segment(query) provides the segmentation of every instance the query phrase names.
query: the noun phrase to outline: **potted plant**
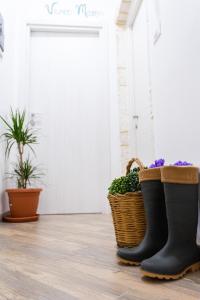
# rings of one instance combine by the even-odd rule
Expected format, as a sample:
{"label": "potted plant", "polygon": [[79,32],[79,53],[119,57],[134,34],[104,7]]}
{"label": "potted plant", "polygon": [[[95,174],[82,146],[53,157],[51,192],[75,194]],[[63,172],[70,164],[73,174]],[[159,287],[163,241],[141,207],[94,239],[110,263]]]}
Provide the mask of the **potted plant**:
{"label": "potted plant", "polygon": [[40,178],[42,174],[39,171],[37,166],[33,166],[28,149],[32,152],[34,152],[33,145],[37,144],[37,137],[36,132],[31,127],[29,123],[26,119],[26,114],[25,110],[22,111],[18,110],[14,111],[11,109],[10,115],[10,119],[7,121],[4,117],[0,116],[1,121],[5,127],[5,131],[2,135],[6,142],[6,147],[5,154],[7,159],[10,155],[12,150],[15,150],[17,152],[16,157],[16,161],[11,172],[10,172],[8,177],[16,180],[17,188],[11,188],[6,190],[9,200],[10,215],[4,216],[4,221],[17,222],[34,221],[38,219],[37,211],[40,193],[43,190],[39,188],[31,188],[32,182]]}
{"label": "potted plant", "polygon": [[[133,159],[129,161],[127,167],[126,176],[114,179],[109,188],[108,189],[109,192],[108,197],[111,208],[114,226],[115,234],[118,247],[132,247],[138,245],[144,237],[146,224],[145,222],[144,205],[141,191],[141,187],[139,181],[139,171],[144,168],[143,164],[137,159]],[[131,166],[135,162],[140,166],[132,169],[131,171]]]}

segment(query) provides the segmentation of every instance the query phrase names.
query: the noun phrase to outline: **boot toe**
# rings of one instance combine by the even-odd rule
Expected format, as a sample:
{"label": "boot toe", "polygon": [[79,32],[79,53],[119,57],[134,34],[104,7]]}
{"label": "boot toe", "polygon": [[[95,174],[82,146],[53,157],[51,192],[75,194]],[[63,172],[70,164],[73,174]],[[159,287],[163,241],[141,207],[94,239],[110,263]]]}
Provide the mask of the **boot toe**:
{"label": "boot toe", "polygon": [[142,270],[146,271],[150,273],[164,275],[171,275],[176,274],[182,271],[183,267],[183,265],[180,260],[176,257],[171,256],[167,257],[164,257],[156,255],[152,257],[143,261],[141,265]]}
{"label": "boot toe", "polygon": [[185,269],[194,263],[198,261],[196,258],[191,260],[187,259],[187,260],[182,259],[176,255],[172,255],[164,257],[163,257],[159,255],[155,255],[155,256],[145,260],[141,263],[141,269],[144,271],[155,274],[166,275],[174,275],[182,273]]}
{"label": "boot toe", "polygon": [[132,260],[133,255],[134,251],[134,249],[132,248],[119,248],[117,252],[117,256],[124,259],[131,260]]}
{"label": "boot toe", "polygon": [[158,253],[150,258],[143,261],[141,265],[142,270],[152,273],[157,274],[161,274],[165,275],[170,274],[175,274],[181,271],[181,263],[179,259],[177,257],[173,256],[163,256]]}
{"label": "boot toe", "polygon": [[156,260],[158,259],[150,258],[148,259],[146,259],[142,261],[141,265],[141,269],[144,271],[146,271],[152,273],[157,273],[155,274],[159,273],[160,269],[160,266],[158,261]]}

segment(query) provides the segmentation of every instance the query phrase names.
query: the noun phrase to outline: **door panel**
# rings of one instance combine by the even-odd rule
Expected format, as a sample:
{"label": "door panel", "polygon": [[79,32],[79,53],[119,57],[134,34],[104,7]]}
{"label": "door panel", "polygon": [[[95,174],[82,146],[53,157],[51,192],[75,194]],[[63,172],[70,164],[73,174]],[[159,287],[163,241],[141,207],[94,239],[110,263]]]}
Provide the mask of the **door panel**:
{"label": "door panel", "polygon": [[37,157],[46,172],[44,189],[40,205],[40,213],[87,213],[102,212],[106,196],[106,192],[109,175],[109,114],[107,70],[105,49],[105,45],[98,33],[90,32],[44,32],[31,32],[30,59],[30,111],[34,119],[32,123],[41,128],[40,143],[37,147]]}

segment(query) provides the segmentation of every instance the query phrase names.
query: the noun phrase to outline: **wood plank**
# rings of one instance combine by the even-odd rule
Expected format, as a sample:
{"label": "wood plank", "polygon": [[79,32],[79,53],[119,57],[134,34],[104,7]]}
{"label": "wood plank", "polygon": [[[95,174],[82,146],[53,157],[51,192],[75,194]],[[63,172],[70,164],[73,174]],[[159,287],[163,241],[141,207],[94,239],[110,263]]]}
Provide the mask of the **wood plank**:
{"label": "wood plank", "polygon": [[200,272],[192,274],[188,274],[185,278],[178,281],[163,282],[156,280],[147,280],[141,279],[139,267],[130,267],[118,265],[116,255],[116,248],[111,216],[107,215],[60,215],[58,216],[41,216],[40,221],[36,223],[12,224],[1,223],[0,228],[0,239],[1,243],[0,260],[0,300],[74,300],[78,299],[85,300],[112,300],[116,299],[125,300],[172,300],[176,299],[187,300],[191,300],[200,299]]}

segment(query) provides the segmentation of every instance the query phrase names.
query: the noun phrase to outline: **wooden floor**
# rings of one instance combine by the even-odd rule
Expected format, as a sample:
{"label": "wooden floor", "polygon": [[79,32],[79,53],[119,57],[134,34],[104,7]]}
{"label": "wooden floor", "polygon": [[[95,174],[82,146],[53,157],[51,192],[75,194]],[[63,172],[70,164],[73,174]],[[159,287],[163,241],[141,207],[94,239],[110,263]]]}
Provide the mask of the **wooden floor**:
{"label": "wooden floor", "polygon": [[38,223],[10,224],[0,223],[0,299],[7,300],[73,300],[77,299],[92,300],[110,300],[114,299],[127,300],[179,300],[200,299],[200,272],[189,274],[184,279],[173,282],[162,282],[154,280],[147,280],[141,279],[138,267],[124,267],[117,264],[117,260],[115,256],[115,243],[112,225],[110,216],[100,215],[71,215],[67,216],[43,216]]}

